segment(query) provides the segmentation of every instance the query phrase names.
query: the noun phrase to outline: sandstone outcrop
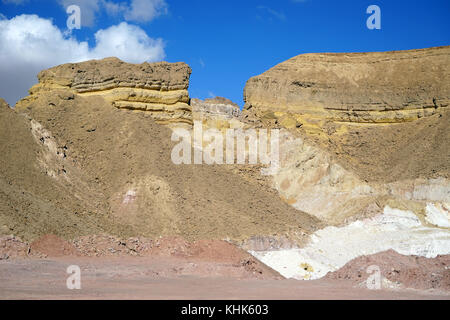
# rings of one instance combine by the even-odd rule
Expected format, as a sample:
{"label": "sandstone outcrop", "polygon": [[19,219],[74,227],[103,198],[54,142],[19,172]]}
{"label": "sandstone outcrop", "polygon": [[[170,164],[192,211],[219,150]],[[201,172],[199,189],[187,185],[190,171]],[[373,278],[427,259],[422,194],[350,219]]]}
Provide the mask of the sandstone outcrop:
{"label": "sandstone outcrop", "polygon": [[42,71],[38,74],[39,83],[30,89],[30,96],[18,102],[17,108],[23,108],[36,99],[40,94],[52,91],[67,90],[75,94],[86,96],[101,96],[117,108],[148,112],[159,124],[184,123],[192,124],[192,112],[189,104],[190,100],[188,90],[191,68],[184,63],[171,63],[163,62],[155,63],[131,64],[125,63],[116,58],[107,58],[102,60],[92,60],[87,62],[66,64]]}
{"label": "sandstone outcrop", "polygon": [[0,98],[0,110],[5,110],[7,108],[9,109],[10,108],[9,105],[4,99]]}
{"label": "sandstone outcrop", "polygon": [[193,116],[194,120],[202,121],[203,124],[209,127],[218,128],[218,129],[240,127],[240,123],[239,118],[241,114],[239,106],[228,99],[221,97],[202,100],[198,99],[192,99],[191,101]]}
{"label": "sandstone outcrop", "polygon": [[279,247],[254,248],[253,255],[285,276],[300,279],[317,279],[329,272],[337,270],[353,259],[362,256],[392,250],[402,254],[434,258],[439,255],[448,255],[450,251],[450,110],[448,106],[450,94],[450,47],[398,52],[342,54],[312,54],[295,57],[248,81],[244,93],[246,104],[241,118],[246,126],[259,127],[283,128],[280,140],[280,169],[272,175],[272,184],[287,203],[318,218],[329,226],[311,235],[308,243],[300,248]]}
{"label": "sandstone outcrop", "polygon": [[450,46],[429,49],[378,53],[305,54],[295,57],[248,81],[244,93],[246,104],[241,118],[247,125],[289,129],[280,142],[280,169],[273,177],[273,184],[285,201],[298,209],[309,213],[330,224],[340,224],[381,213],[386,204],[399,208],[422,214],[427,204],[433,202],[439,205],[450,202],[450,107]]}
{"label": "sandstone outcrop", "polygon": [[327,121],[348,124],[385,124],[412,121],[435,114],[448,107],[450,100],[450,47],[439,47],[427,49],[404,51],[367,53],[324,53],[299,55],[276,66],[264,73],[249,80],[244,90],[245,110],[254,113],[260,118],[275,119],[284,126],[292,128],[302,126],[309,132],[321,133]]}

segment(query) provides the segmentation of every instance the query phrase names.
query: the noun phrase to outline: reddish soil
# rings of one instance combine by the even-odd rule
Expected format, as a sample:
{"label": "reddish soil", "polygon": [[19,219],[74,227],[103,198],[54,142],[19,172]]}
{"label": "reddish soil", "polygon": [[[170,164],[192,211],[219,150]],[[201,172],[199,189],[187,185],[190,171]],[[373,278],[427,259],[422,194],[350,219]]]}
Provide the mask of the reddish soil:
{"label": "reddish soil", "polygon": [[411,288],[423,290],[434,289],[438,289],[450,293],[450,255],[443,256],[439,256],[433,259],[428,259],[424,257],[401,255],[392,250],[390,250],[373,255],[360,257],[351,261],[338,271],[328,274],[326,278],[332,280],[346,280],[358,284],[364,281],[369,276],[366,272],[367,268],[374,265],[379,267],[382,276],[387,279],[395,285],[406,288]]}
{"label": "reddish soil", "polygon": [[[12,236],[0,238],[0,299],[295,299],[450,299],[450,290],[445,291],[446,285],[426,287],[416,286],[419,290],[401,288],[394,290],[369,290],[356,285],[369,276],[361,272],[369,265],[378,264],[383,272],[393,269],[393,274],[408,275],[400,279],[408,284],[422,281],[411,282],[413,277],[424,277],[424,282],[429,281],[426,274],[427,267],[433,273],[445,262],[448,267],[448,260],[433,260],[432,264],[413,258],[400,256],[391,252],[363,258],[346,266],[341,270],[332,274],[321,280],[311,281],[283,280],[279,274],[261,263],[244,251],[225,241],[206,241],[188,242],[180,238],[163,238],[156,240],[133,238],[125,241],[106,235],[83,237],[70,243],[52,235],[47,235],[29,245]],[[82,290],[68,290],[65,282],[69,276],[66,272],[69,265],[79,265],[81,272]],[[396,280],[387,276],[392,281]],[[411,269],[414,265],[417,269]]]}
{"label": "reddish soil", "polygon": [[54,235],[45,235],[32,243],[30,249],[31,252],[38,252],[44,255],[52,257],[68,256],[77,255],[77,251],[73,245],[66,241]]}
{"label": "reddish soil", "polygon": [[33,242],[30,246],[19,239],[11,236],[0,238],[0,260],[9,260],[15,258],[46,258],[71,257],[85,261],[89,258],[119,258],[140,257],[150,258],[162,261],[169,259],[176,260],[181,267],[174,267],[165,275],[182,275],[187,269],[189,274],[204,275],[230,276],[240,278],[269,279],[283,279],[278,273],[260,262],[243,250],[225,241],[213,240],[205,240],[193,242],[189,242],[177,237],[162,238],[157,240],[151,240],[143,238],[131,238],[127,240],[122,240],[106,235],[82,237],[70,243],[54,235],[46,235]]}

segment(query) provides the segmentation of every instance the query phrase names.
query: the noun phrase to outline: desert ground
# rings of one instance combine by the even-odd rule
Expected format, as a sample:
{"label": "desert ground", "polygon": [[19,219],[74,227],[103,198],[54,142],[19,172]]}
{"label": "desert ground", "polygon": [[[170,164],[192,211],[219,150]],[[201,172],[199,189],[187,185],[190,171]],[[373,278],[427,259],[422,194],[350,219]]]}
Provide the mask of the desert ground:
{"label": "desert ground", "polygon": [[[13,257],[0,261],[0,299],[47,299],[51,300],[80,299],[103,299],[208,300],[351,300],[419,299],[446,300],[450,298],[450,275],[442,272],[442,265],[448,266],[448,259],[425,259],[401,257],[393,252],[358,259],[337,272],[318,280],[304,280],[286,279],[245,252],[228,243],[220,241],[206,241],[190,244],[180,239],[162,239],[152,247],[134,239],[127,243],[119,243],[111,237],[92,238],[82,250],[55,236],[45,236],[28,248],[12,239],[1,243],[6,243],[10,254],[23,253]],[[368,276],[365,272],[367,266],[382,263],[386,264],[381,273],[391,279],[388,286],[384,286],[377,290],[368,289],[366,283]],[[79,266],[81,273],[80,289],[68,289],[66,282],[70,275],[66,269],[73,265]],[[136,250],[126,249],[132,244]],[[434,275],[429,279],[426,274]]]}

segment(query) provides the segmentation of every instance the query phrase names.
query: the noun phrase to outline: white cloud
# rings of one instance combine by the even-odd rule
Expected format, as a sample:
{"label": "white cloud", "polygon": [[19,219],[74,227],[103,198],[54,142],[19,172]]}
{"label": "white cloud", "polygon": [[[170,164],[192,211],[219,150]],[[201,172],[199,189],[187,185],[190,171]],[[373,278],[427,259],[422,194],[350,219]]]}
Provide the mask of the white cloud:
{"label": "white cloud", "polygon": [[114,16],[120,14],[121,14],[127,10],[128,6],[126,3],[117,3],[110,1],[103,0],[102,4],[105,9],[107,14],[110,15]]}
{"label": "white cloud", "polygon": [[97,45],[91,52],[91,56],[95,58],[99,58],[113,55],[125,61],[137,63],[137,62],[161,60],[165,57],[164,48],[164,43],[162,39],[151,39],[139,26],[130,25],[124,21],[118,25],[104,30],[100,30],[96,32],[95,37]]}
{"label": "white cloud", "polygon": [[150,21],[159,16],[167,13],[168,9],[167,3],[163,0],[132,0],[130,8],[126,11],[124,16],[127,21],[146,22]]}
{"label": "white cloud", "polygon": [[39,71],[62,63],[77,62],[93,59],[98,59],[111,56],[115,56],[126,62],[137,63],[159,61],[165,58],[163,39],[152,39],[139,27],[123,22],[121,24],[97,31],[95,34],[96,46],[90,49],[87,42],[80,42],[73,38],[64,37],[63,32],[59,29],[49,20],[41,18],[36,15],[22,15],[8,20],[0,20],[0,97],[5,98],[12,106],[20,98],[26,95],[27,91],[36,81],[36,76]]}
{"label": "white cloud", "polygon": [[82,26],[87,26],[89,27],[94,26],[96,16],[100,10],[104,9],[107,14],[111,16],[122,16],[126,21],[143,23],[144,22],[149,22],[161,15],[167,14],[168,10],[168,6],[165,0],[133,0],[129,3],[125,2],[117,2],[109,0],[58,0],[65,10],[69,5],[78,5],[81,10],[81,22]]}

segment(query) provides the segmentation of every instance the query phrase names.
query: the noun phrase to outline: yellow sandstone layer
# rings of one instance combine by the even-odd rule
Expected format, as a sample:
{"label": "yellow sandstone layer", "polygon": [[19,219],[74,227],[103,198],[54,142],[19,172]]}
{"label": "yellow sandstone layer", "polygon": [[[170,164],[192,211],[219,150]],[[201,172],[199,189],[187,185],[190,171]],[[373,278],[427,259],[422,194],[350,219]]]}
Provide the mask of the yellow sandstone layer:
{"label": "yellow sandstone layer", "polygon": [[272,120],[287,128],[303,127],[306,132],[315,133],[322,131],[327,123],[332,122],[343,130],[349,125],[382,125],[415,121],[441,112],[448,107],[450,100],[450,47],[443,47],[405,51],[366,53],[324,53],[299,55],[280,64],[260,75],[252,78],[247,82],[244,92],[245,105],[244,112],[262,119]]}
{"label": "yellow sandstone layer", "polygon": [[23,99],[15,106],[19,109],[25,107],[35,100],[39,95],[62,90],[82,96],[100,96],[117,108],[149,113],[158,123],[163,124],[183,123],[192,124],[192,111],[188,89],[191,70],[185,63],[144,63],[140,65],[128,64],[123,62],[116,58],[108,58],[101,60],[94,60],[76,64],[67,64],[42,71],[38,76],[40,82],[30,89],[30,96]]}

